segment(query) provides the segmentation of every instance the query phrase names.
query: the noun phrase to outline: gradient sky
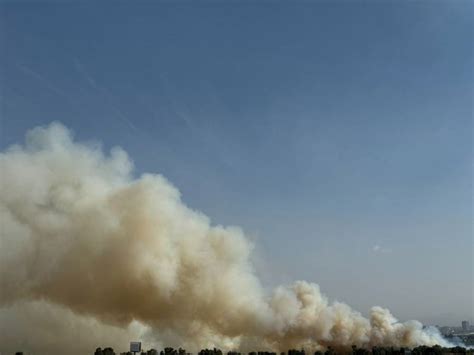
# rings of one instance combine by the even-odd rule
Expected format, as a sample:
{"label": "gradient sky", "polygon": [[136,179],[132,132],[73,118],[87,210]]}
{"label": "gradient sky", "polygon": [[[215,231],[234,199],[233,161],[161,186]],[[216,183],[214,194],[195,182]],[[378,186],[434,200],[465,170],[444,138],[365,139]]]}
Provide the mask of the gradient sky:
{"label": "gradient sky", "polygon": [[237,2],[81,2],[1,2],[1,122],[1,149],[22,141],[27,129],[58,120],[73,130],[78,140],[102,141],[105,149],[120,144],[135,162],[136,173],[153,172],[164,174],[179,189],[186,204],[209,215],[214,223],[240,225],[255,242],[255,263],[266,287],[301,279],[317,282],[330,298],[347,302],[365,314],[372,305],[388,306],[400,320],[416,318],[431,324],[458,324],[464,319],[474,322],[474,270],[472,186],[473,1],[392,1]]}

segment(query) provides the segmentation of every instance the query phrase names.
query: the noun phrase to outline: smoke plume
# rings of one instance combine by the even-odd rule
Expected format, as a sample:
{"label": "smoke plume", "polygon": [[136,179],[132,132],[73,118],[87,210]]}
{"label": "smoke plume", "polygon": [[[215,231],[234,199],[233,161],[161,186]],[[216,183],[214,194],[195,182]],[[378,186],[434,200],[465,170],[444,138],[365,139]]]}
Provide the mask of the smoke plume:
{"label": "smoke plume", "polygon": [[250,262],[251,245],[240,228],[211,225],[208,217],[183,205],[178,190],[161,175],[144,174],[139,178],[132,177],[132,164],[123,149],[115,148],[108,154],[103,154],[100,145],[75,143],[71,134],[62,124],[54,123],[46,127],[35,128],[27,134],[25,144],[13,146],[0,154],[0,215],[1,219],[0,282],[0,351],[27,350],[47,354],[58,350],[66,344],[82,355],[98,346],[110,345],[124,348],[128,341],[139,337],[152,346],[159,344],[186,346],[191,351],[210,346],[232,349],[282,350],[293,347],[315,349],[330,346],[341,349],[355,345],[363,347],[432,345],[445,343],[439,334],[426,332],[418,321],[399,323],[385,308],[373,307],[368,320],[345,304],[329,302],[316,284],[300,281],[276,288],[270,296],[264,292]]}

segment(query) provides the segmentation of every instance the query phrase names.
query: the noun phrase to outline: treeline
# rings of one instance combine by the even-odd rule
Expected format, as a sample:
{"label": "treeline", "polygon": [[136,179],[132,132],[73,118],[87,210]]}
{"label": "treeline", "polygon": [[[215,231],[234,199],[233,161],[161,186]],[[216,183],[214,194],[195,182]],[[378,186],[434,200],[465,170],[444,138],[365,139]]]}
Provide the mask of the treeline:
{"label": "treeline", "polygon": [[[336,355],[340,354],[347,355],[406,355],[430,355],[453,354],[465,354],[474,355],[474,349],[468,349],[459,346],[448,348],[437,345],[433,346],[420,346],[412,349],[388,347],[375,347],[370,350],[352,346],[352,349],[347,351],[338,351],[330,347],[324,351],[317,351],[313,353],[302,350],[298,350],[292,349],[287,352],[282,352],[278,354],[274,352],[251,352],[243,354],[239,352],[232,351],[224,353],[219,349],[204,349],[199,351],[198,355]],[[177,349],[168,347],[160,351],[153,349],[146,351],[142,351],[139,355],[192,355],[181,348]],[[112,348],[108,347],[103,349],[97,348],[93,355],[117,355]],[[130,352],[123,352],[119,355],[134,355]],[[17,355],[22,355],[22,353],[17,353]]]}

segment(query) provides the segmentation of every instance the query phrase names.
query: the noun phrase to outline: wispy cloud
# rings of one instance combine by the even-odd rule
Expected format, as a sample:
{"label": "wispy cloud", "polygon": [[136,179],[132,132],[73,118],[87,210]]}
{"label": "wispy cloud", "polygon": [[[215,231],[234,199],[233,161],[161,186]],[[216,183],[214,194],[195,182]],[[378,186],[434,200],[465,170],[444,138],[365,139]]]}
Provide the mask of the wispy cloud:
{"label": "wispy cloud", "polygon": [[[212,119],[198,119],[193,115],[192,110],[187,103],[183,101],[182,97],[185,97],[179,87],[173,84],[166,72],[160,73],[160,78],[166,96],[168,97],[171,109],[175,116],[183,122],[186,128],[192,135],[198,139],[213,152],[215,158],[224,166],[230,170],[236,170],[233,162],[232,153],[229,149],[229,142],[222,139],[223,134],[222,130],[219,131],[218,125],[212,123]],[[210,116],[228,115],[225,107],[219,99],[215,89],[211,83],[207,81],[201,81],[199,94],[204,107],[207,105],[207,110],[208,114],[210,106],[214,111]]]}
{"label": "wispy cloud", "polygon": [[106,100],[106,102],[109,106],[123,122],[125,122],[132,130],[138,131],[138,129],[131,119],[124,113],[116,103],[118,101],[112,93],[107,88],[102,86],[98,84],[94,77],[87,71],[85,67],[82,63],[78,58],[74,58],[73,62],[76,69],[84,78],[88,82],[90,86],[101,94]]}
{"label": "wispy cloud", "polygon": [[371,251],[374,253],[380,254],[384,254],[391,253],[392,251],[391,249],[380,245],[381,244],[376,244],[372,246]]}
{"label": "wispy cloud", "polygon": [[24,73],[34,78],[40,82],[47,88],[51,91],[60,96],[70,101],[70,97],[66,94],[64,90],[60,89],[44,76],[25,65],[17,63],[16,65],[18,69],[19,69]]}

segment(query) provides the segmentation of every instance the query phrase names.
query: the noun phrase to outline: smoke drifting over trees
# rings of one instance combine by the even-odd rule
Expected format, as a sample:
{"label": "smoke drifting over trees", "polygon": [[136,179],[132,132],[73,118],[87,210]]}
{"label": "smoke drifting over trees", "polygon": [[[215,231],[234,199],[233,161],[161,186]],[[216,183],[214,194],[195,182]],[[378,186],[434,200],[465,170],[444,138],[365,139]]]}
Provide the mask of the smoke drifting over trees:
{"label": "smoke drifting over trees", "polygon": [[317,349],[384,346],[448,345],[438,333],[424,330],[419,322],[398,323],[388,310],[378,307],[371,308],[369,320],[345,304],[329,302],[316,284],[298,281],[291,285],[278,287],[271,295],[265,294],[250,262],[251,245],[240,228],[211,225],[206,216],[185,206],[177,189],[161,175],[146,174],[136,179],[132,175],[132,164],[124,151],[116,147],[106,156],[98,145],[76,143],[65,127],[57,123],[29,131],[24,145],[12,146],[0,155],[0,215],[1,219],[0,278],[0,351],[23,349],[45,354],[61,348],[64,343],[77,345],[77,353],[84,353],[104,343],[123,348],[130,339],[140,338],[151,344],[165,343],[194,351],[204,347],[218,346],[224,349],[267,349],[276,351],[294,348]]}

